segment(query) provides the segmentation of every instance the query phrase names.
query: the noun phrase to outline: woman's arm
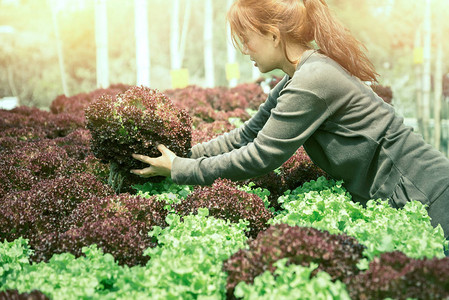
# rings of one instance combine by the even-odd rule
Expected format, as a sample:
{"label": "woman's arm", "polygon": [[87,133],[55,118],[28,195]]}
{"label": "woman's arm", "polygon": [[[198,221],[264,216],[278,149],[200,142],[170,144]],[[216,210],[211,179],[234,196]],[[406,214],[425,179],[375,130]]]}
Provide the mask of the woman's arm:
{"label": "woman's arm", "polygon": [[191,158],[210,157],[229,152],[235,149],[238,149],[253,141],[256,137],[258,132],[262,129],[269,117],[272,108],[276,105],[276,101],[271,97],[269,95],[267,101],[261,105],[257,113],[249,120],[244,123],[240,128],[236,128],[209,141],[197,144],[191,148]]}
{"label": "woman's arm", "polygon": [[276,105],[279,94],[288,79],[286,76],[271,90],[266,100],[259,108],[256,114],[242,126],[222,135],[219,136],[207,142],[200,143],[192,147],[190,158],[211,157],[232,151],[232,150],[241,148],[254,140],[259,132],[264,126],[270,116],[272,110]]}
{"label": "woman's arm", "polygon": [[[285,76],[270,93],[266,101],[259,108],[258,112],[248,121],[241,127],[233,130],[207,142],[195,145],[191,150],[190,158],[194,159],[202,157],[212,157],[230,152],[235,149],[239,149],[245,146],[249,143],[253,142],[259,132],[265,125],[271,114],[272,109],[277,105],[277,99],[288,78]],[[162,155],[158,157],[154,158],[138,154],[133,154],[134,158],[150,165],[149,167],[138,170],[132,170],[130,172],[145,178],[160,175],[170,177],[173,161],[177,156],[163,145],[159,145],[158,148]]]}
{"label": "woman's arm", "polygon": [[225,178],[233,180],[242,180],[262,175],[279,167],[301,146],[330,115],[327,105],[324,100],[318,97],[312,92],[293,87],[287,86],[280,94],[275,108],[271,110],[270,116],[255,138],[244,146],[226,153],[210,157],[186,158],[175,157],[172,164],[171,176],[174,182],[181,184],[204,185],[211,184],[216,178]]}

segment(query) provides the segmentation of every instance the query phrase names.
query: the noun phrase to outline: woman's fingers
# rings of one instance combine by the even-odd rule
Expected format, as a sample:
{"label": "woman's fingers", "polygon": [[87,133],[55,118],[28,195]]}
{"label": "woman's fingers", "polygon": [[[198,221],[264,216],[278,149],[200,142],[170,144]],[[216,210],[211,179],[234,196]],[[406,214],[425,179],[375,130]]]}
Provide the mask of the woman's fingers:
{"label": "woman's fingers", "polygon": [[[155,159],[144,155],[136,154],[132,154],[132,157],[140,161],[148,164],[152,164],[152,160]],[[157,148],[161,153],[163,155],[170,154],[171,152],[166,146],[162,144],[158,144]]]}
{"label": "woman's fingers", "polygon": [[138,175],[145,178],[155,176],[155,174],[153,172],[151,167],[147,167],[149,168],[139,169],[134,169],[130,170],[130,172],[136,175]]}
{"label": "woman's fingers", "polygon": [[165,155],[163,154],[167,154],[167,152],[171,152],[166,146],[162,144],[158,144],[157,148],[161,153],[161,154]]}
{"label": "woman's fingers", "polygon": [[[155,176],[155,175],[151,166],[143,169],[134,169],[130,170],[130,172],[136,175],[138,175],[145,178]],[[151,165],[153,159],[150,157],[144,155],[136,154],[132,154],[132,157],[140,161]]]}
{"label": "woman's fingers", "polygon": [[140,161],[150,165],[151,166],[140,170],[131,170],[131,173],[144,177],[160,176],[164,176],[168,177],[171,176],[171,170],[172,162],[177,155],[171,151],[163,144],[157,145],[157,149],[161,152],[161,156],[154,158],[143,155],[137,154],[132,154],[132,157]]}
{"label": "woman's fingers", "polygon": [[164,145],[163,144],[159,144],[157,147],[157,149],[161,152],[162,156],[169,160],[170,167],[169,167],[171,170],[171,165],[173,161],[176,156],[176,154],[169,149]]}
{"label": "woman's fingers", "polygon": [[153,158],[144,155],[136,154],[132,154],[132,157],[140,161],[148,164],[153,164],[151,163],[152,159]]}

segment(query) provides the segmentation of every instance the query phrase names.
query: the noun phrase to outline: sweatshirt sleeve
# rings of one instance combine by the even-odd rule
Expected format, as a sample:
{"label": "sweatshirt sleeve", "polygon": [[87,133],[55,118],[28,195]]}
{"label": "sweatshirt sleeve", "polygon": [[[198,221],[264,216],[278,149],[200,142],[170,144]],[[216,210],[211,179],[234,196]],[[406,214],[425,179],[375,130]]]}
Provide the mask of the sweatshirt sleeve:
{"label": "sweatshirt sleeve", "polygon": [[266,101],[262,104],[260,106],[257,113],[249,120],[244,123],[244,125],[229,132],[219,136],[207,142],[197,144],[191,148],[191,153],[190,158],[196,159],[202,157],[210,157],[220,155],[242,147],[253,141],[256,137],[259,131],[263,128],[271,114],[271,110],[276,106],[278,95],[287,80],[285,76],[272,90],[269,94]]}
{"label": "sweatshirt sleeve", "polygon": [[178,184],[205,185],[211,184],[218,178],[226,178],[232,180],[243,180],[259,176],[269,172],[281,166],[319,127],[330,115],[326,102],[311,91],[303,89],[294,84],[290,84],[279,93],[276,106],[272,109],[267,121],[252,142],[232,151],[211,157],[187,158],[178,157],[173,161],[171,177]]}
{"label": "sweatshirt sleeve", "polygon": [[256,114],[249,120],[244,123],[240,128],[236,128],[213,139],[207,142],[197,144],[191,148],[191,154],[190,158],[210,157],[229,152],[235,149],[238,149],[253,141],[266,122],[270,115],[271,106],[274,101],[270,101],[270,96],[265,103],[261,106]]}

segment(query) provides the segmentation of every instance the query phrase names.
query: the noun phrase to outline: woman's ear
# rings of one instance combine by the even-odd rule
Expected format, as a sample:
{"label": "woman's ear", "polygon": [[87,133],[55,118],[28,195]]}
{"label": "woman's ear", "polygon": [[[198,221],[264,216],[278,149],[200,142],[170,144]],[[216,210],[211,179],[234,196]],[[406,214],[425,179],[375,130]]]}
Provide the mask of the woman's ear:
{"label": "woman's ear", "polygon": [[276,28],[272,33],[272,39],[274,43],[274,46],[277,47],[280,45],[280,33],[279,29]]}

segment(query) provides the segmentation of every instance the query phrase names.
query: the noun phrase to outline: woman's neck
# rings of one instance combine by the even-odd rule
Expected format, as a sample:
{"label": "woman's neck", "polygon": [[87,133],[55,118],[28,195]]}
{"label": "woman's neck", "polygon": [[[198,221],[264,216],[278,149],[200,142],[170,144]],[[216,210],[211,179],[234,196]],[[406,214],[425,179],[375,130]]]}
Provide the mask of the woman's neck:
{"label": "woman's neck", "polygon": [[[287,43],[286,45],[287,49],[286,54],[287,52],[288,59],[286,56],[283,65],[281,69],[291,78],[295,72],[297,67],[301,61],[301,57],[303,56],[304,52],[310,49],[310,48],[297,44],[291,44]],[[295,63],[290,63],[289,59],[294,62]]]}

